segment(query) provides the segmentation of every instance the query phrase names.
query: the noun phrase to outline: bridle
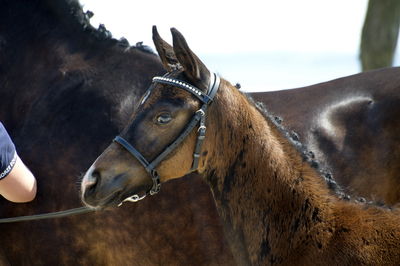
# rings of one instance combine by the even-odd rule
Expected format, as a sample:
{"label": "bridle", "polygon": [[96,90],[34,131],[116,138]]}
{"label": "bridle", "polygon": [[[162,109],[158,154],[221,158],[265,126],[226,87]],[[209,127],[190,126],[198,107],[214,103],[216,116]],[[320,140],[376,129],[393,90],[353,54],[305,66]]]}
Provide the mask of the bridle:
{"label": "bridle", "polygon": [[113,141],[121,145],[144,166],[145,170],[150,174],[153,183],[151,189],[141,196],[135,194],[123,200],[120,205],[125,201],[136,202],[143,199],[148,195],[153,195],[159,192],[161,187],[160,178],[155,168],[190,134],[198,123],[197,138],[193,155],[193,163],[190,172],[197,170],[201,153],[201,148],[205,137],[206,129],[205,121],[207,108],[212,102],[220,84],[220,77],[214,73],[210,73],[210,82],[206,93],[187,82],[170,77],[173,72],[160,77],[158,76],[152,79],[152,84],[146,93],[147,96],[157,83],[171,85],[182,89],[189,92],[196,97],[202,102],[202,106],[195,113],[192,118],[177,138],[170,144],[154,159],[150,162],[136,149],[126,140],[120,136],[116,136]]}
{"label": "bridle", "polygon": [[[199,122],[197,141],[193,155],[193,162],[190,171],[191,172],[195,171],[198,167],[202,144],[206,134],[205,118],[207,108],[213,100],[215,95],[218,90],[220,82],[220,78],[215,74],[211,72],[210,83],[206,94],[194,86],[183,81],[169,77],[169,73],[162,77],[153,77],[153,83],[149,88],[147,94],[153,89],[155,84],[158,83],[170,85],[186,90],[195,96],[203,103],[200,109],[196,111],[192,118],[180,135],[157,156],[153,161],[149,163],[140,152],[135,149],[132,145],[119,135],[113,141],[118,143],[131,153],[145,168],[150,174],[153,182],[152,188],[142,196],[135,194],[125,199],[124,201],[136,202],[144,198],[148,195],[153,195],[159,192],[161,186],[160,179],[155,168],[159,163],[183,141],[190,133]],[[85,207],[81,207],[63,211],[34,215],[4,218],[0,219],[0,223],[8,223],[57,218],[86,213],[95,211],[96,209]]]}

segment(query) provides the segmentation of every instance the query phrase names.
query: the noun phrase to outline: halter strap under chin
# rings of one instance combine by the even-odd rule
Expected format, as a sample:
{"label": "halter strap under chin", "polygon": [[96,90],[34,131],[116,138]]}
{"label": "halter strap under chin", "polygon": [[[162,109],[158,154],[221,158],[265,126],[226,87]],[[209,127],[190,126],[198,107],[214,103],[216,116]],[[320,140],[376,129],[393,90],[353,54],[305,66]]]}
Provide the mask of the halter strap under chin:
{"label": "halter strap under chin", "polygon": [[[213,100],[216,93],[217,93],[220,83],[220,78],[215,73],[211,73],[210,78],[210,83],[206,94],[205,93],[189,83],[176,79],[167,76],[153,78],[153,83],[160,83],[174,86],[185,90],[189,92],[199,99],[203,103],[201,107],[193,116],[190,122],[186,126],[179,136],[170,144],[152,161],[148,162],[143,155],[130,144],[130,143],[120,136],[116,136],[113,141],[118,143],[124,147],[129,152],[140,162],[151,176],[153,183],[152,187],[145,195],[140,197],[136,194],[127,198],[123,201],[131,201],[135,202],[141,200],[148,194],[153,195],[159,192],[161,185],[160,178],[155,168],[170,153],[190,134],[197,124],[199,123],[197,139],[193,155],[193,163],[190,172],[197,170],[201,153],[201,149],[205,136],[206,131],[205,118],[207,108]],[[151,90],[153,86],[148,89]]]}

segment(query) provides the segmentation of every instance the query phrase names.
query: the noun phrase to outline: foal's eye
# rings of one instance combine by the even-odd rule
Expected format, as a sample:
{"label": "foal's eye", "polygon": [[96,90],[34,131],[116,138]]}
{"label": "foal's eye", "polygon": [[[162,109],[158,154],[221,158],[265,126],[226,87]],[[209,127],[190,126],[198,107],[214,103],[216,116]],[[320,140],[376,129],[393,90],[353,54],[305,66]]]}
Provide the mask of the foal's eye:
{"label": "foal's eye", "polygon": [[171,114],[169,113],[163,113],[159,115],[156,119],[157,123],[163,125],[169,123],[172,119]]}

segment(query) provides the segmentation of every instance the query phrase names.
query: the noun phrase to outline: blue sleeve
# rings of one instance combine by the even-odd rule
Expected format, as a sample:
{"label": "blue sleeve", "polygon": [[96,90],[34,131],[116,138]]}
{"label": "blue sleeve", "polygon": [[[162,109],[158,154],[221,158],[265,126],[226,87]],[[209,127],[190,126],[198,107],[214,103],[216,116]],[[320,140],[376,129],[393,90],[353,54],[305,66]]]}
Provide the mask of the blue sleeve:
{"label": "blue sleeve", "polygon": [[16,162],[17,156],[15,148],[15,146],[12,141],[2,123],[0,121],[0,179],[2,179],[8,175],[11,171]]}

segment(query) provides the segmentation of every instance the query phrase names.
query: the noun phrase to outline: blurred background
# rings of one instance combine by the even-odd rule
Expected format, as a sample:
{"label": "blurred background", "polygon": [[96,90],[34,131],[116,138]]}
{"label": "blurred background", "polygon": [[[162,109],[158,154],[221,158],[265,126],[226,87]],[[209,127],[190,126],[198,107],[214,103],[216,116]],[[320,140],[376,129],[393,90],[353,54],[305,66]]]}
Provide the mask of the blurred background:
{"label": "blurred background", "polygon": [[[295,88],[322,82],[370,69],[400,64],[400,59],[396,50],[400,16],[400,0],[338,0],[334,1],[308,0],[282,0],[278,1],[268,0],[213,0],[191,1],[175,0],[163,1],[159,0],[147,1],[117,0],[80,0],[85,9],[94,12],[91,22],[95,28],[102,24],[111,32],[114,38],[125,38],[133,45],[141,41],[155,50],[151,38],[151,25],[157,25],[160,34],[166,41],[171,42],[169,28],[175,27],[182,32],[192,49],[208,67],[233,83],[241,83],[243,91],[263,91]],[[359,59],[362,50],[363,66]]]}

